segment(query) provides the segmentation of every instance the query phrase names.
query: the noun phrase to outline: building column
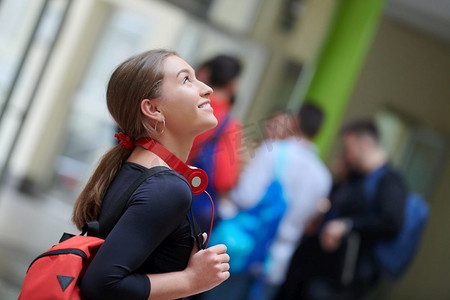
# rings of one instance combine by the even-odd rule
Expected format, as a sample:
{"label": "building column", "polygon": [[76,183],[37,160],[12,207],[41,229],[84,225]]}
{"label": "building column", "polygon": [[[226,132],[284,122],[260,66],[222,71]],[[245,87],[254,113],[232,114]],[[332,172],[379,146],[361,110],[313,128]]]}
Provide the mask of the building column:
{"label": "building column", "polygon": [[375,35],[379,21],[382,16],[386,0],[341,0],[337,8],[328,36],[324,43],[322,51],[318,57],[314,74],[306,93],[306,101],[317,104],[324,110],[325,116],[323,127],[315,141],[323,158],[327,157],[331,146],[341,125],[341,120],[361,68]]}
{"label": "building column", "polygon": [[55,49],[36,95],[36,99],[31,108],[31,112],[24,125],[24,129],[14,150],[10,166],[11,174],[19,180],[19,188],[24,192],[33,193],[50,187],[54,174],[55,156],[59,153],[62,146],[61,142],[65,133],[67,120],[70,113],[72,95],[80,81],[88,65],[93,50],[98,40],[98,35],[101,31],[112,10],[111,5],[103,1],[98,0],[94,1],[75,1],[70,11],[60,39],[56,45]]}

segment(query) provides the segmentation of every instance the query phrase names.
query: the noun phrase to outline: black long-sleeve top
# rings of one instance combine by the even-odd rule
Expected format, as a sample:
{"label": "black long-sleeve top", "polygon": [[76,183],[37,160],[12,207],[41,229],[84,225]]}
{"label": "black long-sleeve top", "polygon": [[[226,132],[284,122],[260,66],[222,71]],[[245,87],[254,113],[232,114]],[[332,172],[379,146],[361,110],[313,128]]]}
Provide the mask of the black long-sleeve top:
{"label": "black long-sleeve top", "polygon": [[[188,213],[192,202],[192,193],[186,180],[176,172],[167,168],[161,167],[161,171],[150,177],[138,187],[128,201],[126,209],[114,227],[104,232],[105,241],[94,258],[82,280],[80,287],[83,297],[87,299],[148,299],[152,285],[146,274],[153,273],[163,273],[183,270],[187,265],[193,245],[192,233],[188,217]],[[126,162],[116,176],[109,188],[104,198],[100,218],[111,206],[142,173],[148,169],[140,165]]]}
{"label": "black long-sleeve top", "polygon": [[382,238],[388,238],[394,236],[401,228],[403,223],[405,202],[407,194],[407,189],[401,177],[393,170],[388,165],[383,167],[388,169],[385,174],[379,179],[376,190],[374,195],[367,195],[365,188],[365,177],[356,178],[346,187],[337,191],[332,197],[335,217],[348,219],[352,221],[352,229],[360,233],[363,240],[370,242],[375,242]]}

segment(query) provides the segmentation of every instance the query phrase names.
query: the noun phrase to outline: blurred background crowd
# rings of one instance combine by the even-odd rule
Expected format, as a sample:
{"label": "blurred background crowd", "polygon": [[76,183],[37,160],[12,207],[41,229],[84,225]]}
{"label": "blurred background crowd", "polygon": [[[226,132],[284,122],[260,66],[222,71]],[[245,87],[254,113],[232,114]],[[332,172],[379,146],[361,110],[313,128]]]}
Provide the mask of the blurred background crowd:
{"label": "blurred background crowd", "polygon": [[[174,50],[196,69],[199,77],[214,88],[213,105],[224,130],[199,137],[197,151],[216,134],[220,149],[210,153],[217,168],[215,175],[210,175],[219,212],[216,228],[238,215],[264,202],[264,195],[276,180],[284,194],[276,226],[278,232],[271,235],[266,263],[274,265],[257,293],[250,289],[254,299],[351,299],[450,299],[450,201],[450,159],[448,150],[450,134],[450,2],[444,0],[108,0],[1,0],[0,8],[0,299],[16,299],[27,268],[32,259],[58,240],[62,232],[77,232],[70,220],[74,202],[102,154],[115,143],[113,136],[117,129],[106,108],[105,91],[107,80],[116,66],[130,56],[152,48],[166,48]],[[395,235],[403,223],[402,217],[407,195],[413,192],[425,199],[431,213],[412,262],[401,276],[387,279],[366,265],[364,257],[377,239]],[[365,192],[369,176],[387,165],[387,187],[378,196],[383,218],[369,224],[372,196]],[[232,299],[246,299],[224,294],[244,290],[255,284],[255,269],[238,271],[217,293]],[[228,74],[218,57],[234,65],[229,79],[213,81],[212,73]],[[219,298],[212,292],[201,297]],[[366,207],[355,209],[362,202]],[[374,189],[381,189],[381,181]]]}

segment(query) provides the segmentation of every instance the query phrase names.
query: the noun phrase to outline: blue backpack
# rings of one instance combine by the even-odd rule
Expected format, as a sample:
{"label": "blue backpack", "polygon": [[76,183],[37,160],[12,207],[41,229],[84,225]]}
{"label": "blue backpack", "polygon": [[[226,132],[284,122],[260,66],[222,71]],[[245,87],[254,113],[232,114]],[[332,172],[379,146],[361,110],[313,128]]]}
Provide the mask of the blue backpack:
{"label": "blue backpack", "polygon": [[234,217],[228,219],[224,219],[218,222],[211,235],[211,245],[223,243],[227,246],[227,252],[230,257],[230,273],[237,273],[257,269],[262,270],[271,245],[277,233],[280,222],[286,210],[286,203],[282,186],[280,181],[284,168],[287,159],[284,153],[284,146],[279,146],[280,153],[277,153],[276,165],[274,177],[261,200],[252,208],[238,212]]}
{"label": "blue backpack", "polygon": [[[383,273],[393,277],[399,277],[404,274],[416,254],[425,227],[429,216],[429,209],[428,205],[422,196],[414,193],[409,193],[406,198],[404,214],[404,222],[402,228],[398,234],[393,238],[383,240],[375,244],[373,254],[375,261],[378,265]],[[365,182],[365,192],[366,196],[370,202],[370,208],[373,210],[375,206],[376,189],[380,180],[388,171],[388,167],[384,166],[368,176]]]}
{"label": "blue backpack", "polygon": [[[205,171],[208,176],[208,184],[206,189],[211,196],[216,206],[216,193],[213,186],[214,173],[215,169],[214,160],[214,154],[219,151],[216,147],[218,140],[229,122],[230,117],[227,115],[221,125],[217,129],[213,136],[201,146],[195,159],[192,163],[192,165]],[[198,195],[194,195],[191,208],[195,216],[200,227],[204,232],[209,230],[211,219],[211,206],[209,198],[204,192]]]}

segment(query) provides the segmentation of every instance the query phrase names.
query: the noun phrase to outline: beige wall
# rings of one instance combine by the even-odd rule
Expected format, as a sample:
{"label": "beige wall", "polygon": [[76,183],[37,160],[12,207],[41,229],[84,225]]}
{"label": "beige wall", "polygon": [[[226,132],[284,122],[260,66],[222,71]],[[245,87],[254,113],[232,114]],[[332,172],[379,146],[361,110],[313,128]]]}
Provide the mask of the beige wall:
{"label": "beige wall", "polygon": [[263,5],[256,21],[255,27],[251,35],[251,38],[265,45],[270,54],[260,86],[245,121],[249,123],[257,121],[267,116],[268,111],[277,99],[274,99],[274,91],[279,80],[280,75],[287,60],[294,61],[301,65],[312,63],[315,59],[318,52],[327,33],[328,26],[332,18],[336,5],[337,1],[333,0],[320,0],[322,1],[308,0],[304,1],[302,10],[294,27],[290,31],[284,32],[280,27],[280,20],[282,13],[282,1],[265,0]]}
{"label": "beige wall", "polygon": [[450,44],[446,45],[422,34],[409,29],[388,19],[384,19],[381,23],[378,33],[349,103],[349,108],[345,116],[345,120],[363,114],[370,114],[384,105],[388,105],[432,128],[443,132],[450,136],[450,123],[447,116],[450,111],[450,53]]}
{"label": "beige wall", "polygon": [[[410,118],[415,122],[426,126],[440,133],[450,142],[450,45],[408,28],[385,17],[381,23],[373,45],[349,103],[348,109],[344,116],[344,122],[360,116],[371,116],[380,109],[386,106],[390,107]],[[431,216],[422,245],[417,258],[407,274],[393,289],[392,299],[449,299],[450,295],[450,156],[447,152],[442,174],[435,186],[430,202],[431,208]]]}

